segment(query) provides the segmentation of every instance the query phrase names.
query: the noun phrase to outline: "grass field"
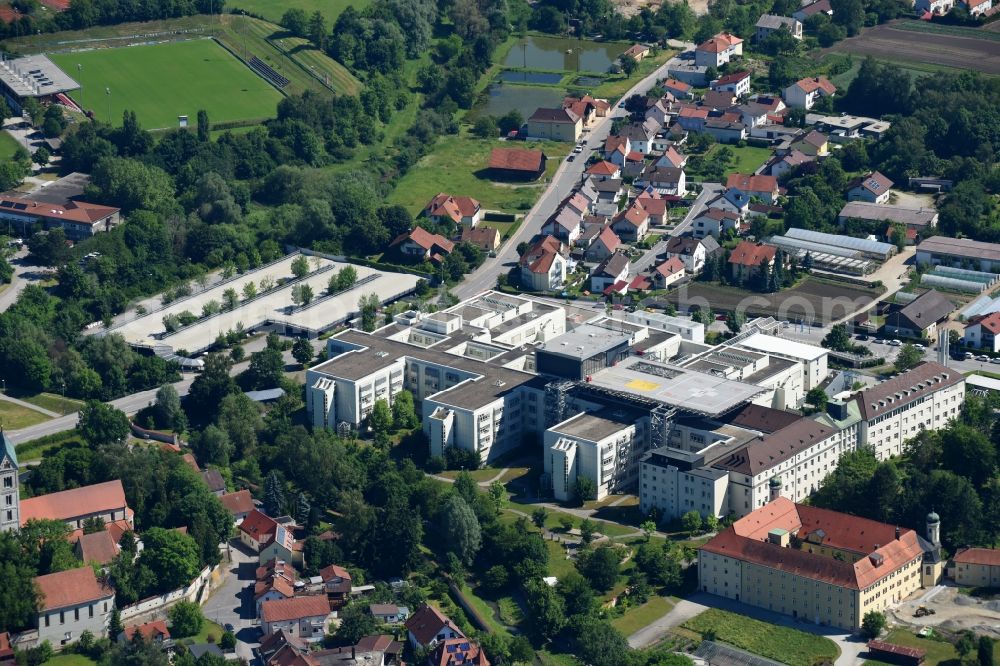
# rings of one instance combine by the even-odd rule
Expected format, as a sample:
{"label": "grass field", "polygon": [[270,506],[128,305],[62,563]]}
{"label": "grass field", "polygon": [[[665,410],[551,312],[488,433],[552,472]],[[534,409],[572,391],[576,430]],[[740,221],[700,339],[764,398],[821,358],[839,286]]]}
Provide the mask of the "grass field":
{"label": "grass field", "polygon": [[[371,0],[283,0],[279,3],[272,0],[236,0],[231,6],[237,9],[242,9],[255,15],[261,16],[277,24],[286,10],[293,9],[301,9],[310,14],[318,10],[326,20],[328,28],[332,27],[337,18],[348,6],[352,6],[359,10],[371,4]],[[227,5],[227,11],[231,10]]]}
{"label": "grass field", "polygon": [[623,616],[616,618],[611,621],[612,626],[627,637],[668,613],[674,607],[674,603],[669,597],[653,596],[645,604],[628,609]]}
{"label": "grass field", "polygon": [[796,630],[767,623],[738,614],[716,609],[709,609],[685,622],[682,626],[703,635],[713,631],[716,639],[756,654],[794,666],[810,666],[824,659],[833,662],[839,654],[839,648],[830,639]]}
{"label": "grass field", "polygon": [[80,410],[84,405],[83,401],[67,398],[51,393],[42,393],[32,396],[17,396],[22,400],[42,408],[50,410],[59,413],[71,413]]}
{"label": "grass field", "polygon": [[45,415],[38,412],[4,400],[0,400],[0,424],[6,429],[15,430],[31,426],[45,421],[50,418]]}
{"label": "grass field", "polygon": [[109,107],[114,124],[121,124],[123,110],[134,110],[143,126],[148,129],[177,127],[177,115],[188,115],[193,124],[200,109],[206,110],[212,123],[273,117],[281,94],[214,41],[204,39],[183,42],[52,55],[52,60],[65,71],[71,73],[84,87],[73,96],[103,120],[107,118]]}
{"label": "grass field", "polygon": [[98,663],[86,656],[77,654],[59,654],[44,662],[42,666],[90,666]]}
{"label": "grass field", "polygon": [[7,160],[12,158],[15,152],[20,145],[12,135],[5,131],[0,131],[0,159]]}
{"label": "grass field", "polygon": [[554,174],[561,160],[570,150],[571,144],[552,142],[536,142],[518,143],[513,147],[539,149],[548,156],[546,176],[532,183],[500,183],[489,180],[485,172],[491,150],[496,147],[512,147],[505,142],[472,138],[464,127],[460,134],[444,136],[438,139],[432,152],[423,158],[402,178],[389,198],[389,203],[403,205],[415,216],[435,194],[443,191],[458,195],[470,196],[480,201],[484,209],[508,212],[526,212],[545,188],[545,180]]}
{"label": "grass field", "polygon": [[[897,628],[890,631],[883,640],[895,644],[927,650],[926,660],[924,666],[957,666],[963,662],[954,646],[950,643],[945,641],[919,637],[906,628]],[[993,664],[1000,664],[1000,641],[994,641],[993,652]],[[875,666],[879,666],[887,663],[877,660],[868,660],[864,663]]]}
{"label": "grass field", "polygon": [[662,50],[656,55],[645,58],[640,62],[639,66],[632,76],[627,78],[622,75],[609,77],[591,92],[594,97],[607,99],[610,101],[615,102],[637,83],[669,59],[675,55],[677,51]]}
{"label": "grass field", "polygon": [[[726,167],[725,172],[726,177],[732,173],[752,174],[771,157],[770,149],[751,146],[742,146],[714,144],[701,157],[706,164],[712,161],[713,156],[724,147],[729,149],[733,154]],[[687,171],[688,177],[696,179],[704,174],[695,165],[690,163]]]}

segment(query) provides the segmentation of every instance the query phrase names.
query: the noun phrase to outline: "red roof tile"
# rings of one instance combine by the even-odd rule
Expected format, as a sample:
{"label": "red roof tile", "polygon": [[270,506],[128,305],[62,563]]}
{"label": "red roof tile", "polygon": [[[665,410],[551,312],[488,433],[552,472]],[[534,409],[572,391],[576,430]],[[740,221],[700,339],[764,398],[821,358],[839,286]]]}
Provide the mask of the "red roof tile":
{"label": "red roof tile", "polygon": [[595,241],[601,241],[610,252],[614,252],[622,244],[620,239],[611,228],[609,225],[603,228]]}
{"label": "red roof tile", "polygon": [[966,548],[957,552],[953,558],[956,563],[963,564],[985,565],[992,566],[1000,566],[1000,550],[983,548]]}
{"label": "red roof tile", "polygon": [[239,525],[239,530],[245,533],[258,542],[265,543],[273,539],[278,526],[276,522],[271,518],[257,509],[253,509]]}
{"label": "red roof tile", "polygon": [[655,272],[659,273],[665,277],[671,276],[680,273],[684,273],[684,265],[680,258],[674,256],[672,257],[655,268]]}
{"label": "red roof tile", "polygon": [[587,174],[613,177],[620,172],[620,167],[610,162],[601,160],[587,169]]}
{"label": "red roof tile", "polygon": [[836,93],[837,88],[825,77],[815,77],[811,78],[805,78],[798,81],[795,84],[805,92],[809,93],[820,90],[827,95],[832,95]]}
{"label": "red roof tile", "polygon": [[219,499],[225,508],[231,512],[234,516],[238,514],[249,514],[255,507],[251,494],[249,490],[244,489],[239,491],[223,494]]}
{"label": "red roof tile", "polygon": [[445,626],[448,626],[459,635],[465,636],[451,621],[450,619],[433,606],[425,604],[407,619],[404,626],[414,637],[419,644],[425,646],[429,644]]}
{"label": "red roof tile", "polygon": [[0,201],[0,205],[9,204],[4,207],[26,206],[18,210],[9,210],[10,213],[29,215],[49,220],[64,221],[69,221],[77,224],[92,225],[99,223],[118,212],[120,209],[112,207],[76,201],[70,201],[63,205],[40,202],[36,202],[26,198],[12,198],[2,197]]}
{"label": "red roof tile", "polygon": [[741,44],[743,40],[729,33],[723,32],[697,46],[696,50],[704,52],[715,53],[719,53],[724,51],[735,45]]}
{"label": "red roof tile", "polygon": [[981,325],[982,327],[995,335],[1000,334],[1000,311],[977,317],[972,319],[971,323]]}
{"label": "red roof tile", "polygon": [[102,565],[110,563],[119,553],[118,545],[112,534],[107,529],[102,531],[81,535],[77,543],[81,559],[85,563],[95,562]]}
{"label": "red roof tile", "polygon": [[491,153],[488,164],[489,168],[494,169],[533,172],[540,172],[544,168],[545,156],[542,151],[511,148],[494,148]]}
{"label": "red roof tile", "polygon": [[725,85],[739,82],[750,77],[751,73],[748,71],[739,71],[721,76],[715,83],[715,85]]}
{"label": "red roof tile", "polygon": [[34,579],[40,593],[40,610],[48,611],[86,603],[113,597],[115,591],[98,581],[94,572],[90,565],[78,568],[41,576]]}
{"label": "red roof tile", "polygon": [[428,204],[424,209],[428,216],[447,217],[457,224],[465,217],[473,217],[480,209],[480,203],[471,197],[463,196],[454,196],[444,193],[438,193]]}
{"label": "red roof tile", "polygon": [[435,247],[439,248],[445,253],[450,253],[454,247],[454,243],[440,235],[429,232],[421,227],[418,226],[410,231],[398,236],[390,243],[390,247],[398,245],[408,240],[413,242],[428,252],[432,251]]}
{"label": "red roof tile", "polygon": [[145,641],[152,641],[158,638],[167,639],[171,638],[165,620],[157,620],[137,625],[130,625],[125,627],[124,632],[126,640],[131,641],[137,632]]}
{"label": "red roof tile", "polygon": [[20,509],[21,525],[32,519],[49,519],[65,521],[79,517],[128,509],[123,487],[120,479],[39,496],[23,500]]}
{"label": "red roof tile", "polygon": [[465,637],[456,639],[447,639],[438,643],[427,661],[430,666],[490,666],[490,662],[478,644]]}
{"label": "red roof tile", "polygon": [[778,188],[776,177],[764,175],[751,175],[736,173],[728,175],[726,188],[734,188],[746,192],[759,192],[774,193]]}
{"label": "red roof tile", "polygon": [[330,612],[330,605],[325,595],[312,595],[285,599],[265,601],[261,606],[261,619],[265,622],[277,622],[314,617],[326,617]]}
{"label": "red roof tile", "polygon": [[771,263],[776,255],[777,247],[749,241],[741,241],[730,253],[729,263],[745,266],[759,266],[765,262]]}

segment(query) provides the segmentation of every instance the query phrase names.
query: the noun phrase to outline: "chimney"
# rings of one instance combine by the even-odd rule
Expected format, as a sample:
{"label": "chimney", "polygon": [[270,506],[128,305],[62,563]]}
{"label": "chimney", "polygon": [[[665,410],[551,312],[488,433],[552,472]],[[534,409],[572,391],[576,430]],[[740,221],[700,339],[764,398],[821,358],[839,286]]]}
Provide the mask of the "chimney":
{"label": "chimney", "polygon": [[897,526],[896,525],[895,532],[895,540],[899,540],[901,535],[901,531],[899,527]]}

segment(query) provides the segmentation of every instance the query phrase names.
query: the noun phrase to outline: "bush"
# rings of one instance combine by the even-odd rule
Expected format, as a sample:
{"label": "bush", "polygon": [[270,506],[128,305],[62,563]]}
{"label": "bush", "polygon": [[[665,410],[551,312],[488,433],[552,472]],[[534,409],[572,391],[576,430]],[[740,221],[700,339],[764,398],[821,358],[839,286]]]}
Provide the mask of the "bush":
{"label": "bush", "polygon": [[182,638],[197,635],[201,630],[204,620],[200,606],[194,602],[184,601],[180,601],[169,611],[168,615],[170,622],[170,630],[172,638]]}

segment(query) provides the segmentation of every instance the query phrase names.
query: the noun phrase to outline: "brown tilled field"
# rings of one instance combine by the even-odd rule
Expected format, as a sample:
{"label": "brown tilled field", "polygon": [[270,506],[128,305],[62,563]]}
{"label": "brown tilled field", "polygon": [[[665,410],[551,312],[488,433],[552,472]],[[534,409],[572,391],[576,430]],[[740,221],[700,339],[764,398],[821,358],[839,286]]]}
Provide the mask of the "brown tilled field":
{"label": "brown tilled field", "polygon": [[886,24],[864,30],[861,35],[847,39],[834,46],[828,51],[866,55],[898,62],[917,62],[963,69],[972,69],[989,74],[1000,75],[1000,41],[942,34],[904,30]]}
{"label": "brown tilled field", "polygon": [[774,294],[762,294],[710,283],[692,282],[670,293],[666,298],[681,311],[702,308],[706,302],[715,313],[731,312],[740,306],[748,316],[773,316],[782,320],[797,320],[802,319],[812,322],[821,321],[825,323],[838,320],[874,302],[880,294],[879,290],[807,277],[794,287]]}

